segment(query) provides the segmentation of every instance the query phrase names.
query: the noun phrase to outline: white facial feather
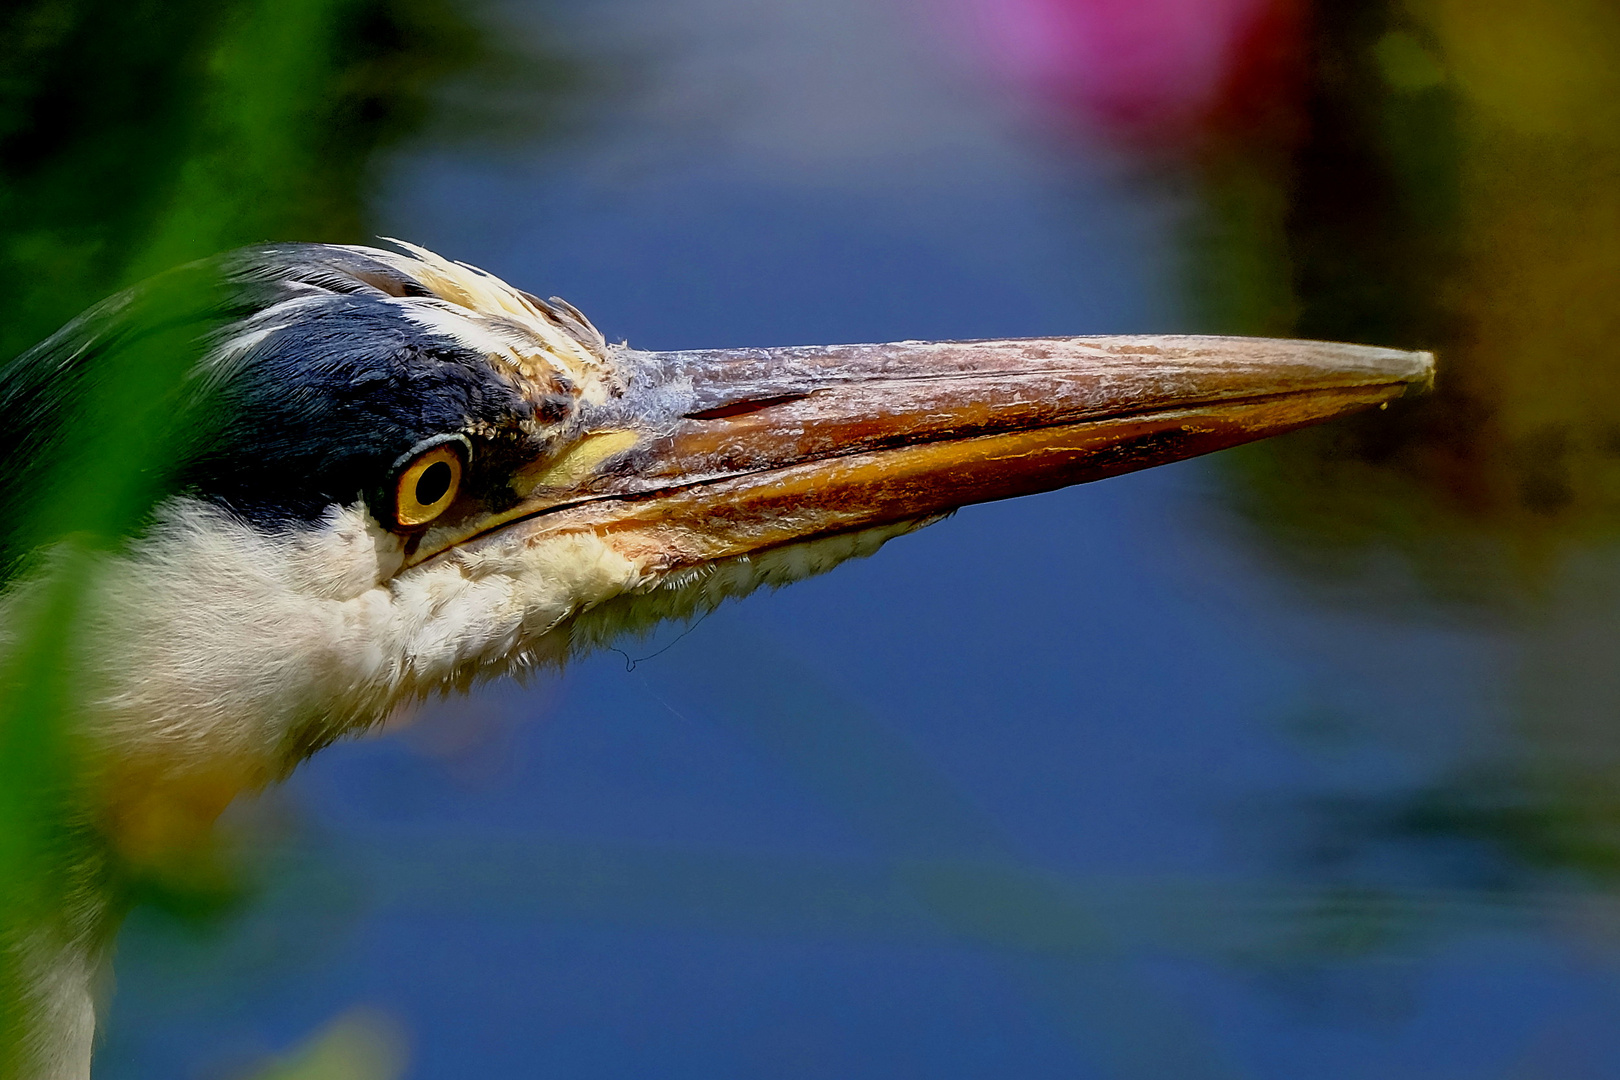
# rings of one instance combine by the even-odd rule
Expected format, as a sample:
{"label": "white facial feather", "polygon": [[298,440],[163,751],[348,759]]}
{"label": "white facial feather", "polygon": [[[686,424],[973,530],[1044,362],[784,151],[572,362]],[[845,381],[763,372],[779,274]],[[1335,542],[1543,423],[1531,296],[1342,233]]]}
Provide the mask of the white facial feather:
{"label": "white facial feather", "polygon": [[493,363],[529,380],[550,369],[564,373],[583,400],[596,404],[604,402],[614,381],[611,369],[603,360],[608,346],[600,334],[576,309],[567,308],[585,337],[582,342],[534,305],[530,299],[494,275],[465,263],[453,262],[423,248],[401,241],[392,241],[408,253],[403,255],[369,249],[359,249],[413,278],[436,295],[436,300],[409,299],[399,305],[405,316],[430,330],[448,336],[487,356]]}
{"label": "white facial feather", "polygon": [[177,499],[168,503],[157,525],[131,552],[103,565],[90,630],[84,637],[90,725],[97,741],[113,752],[137,755],[177,774],[231,761],[257,784],[281,777],[311,751],[353,730],[377,723],[401,702],[537,665],[561,663],[567,656],[708,608],[764,585],[777,586],[825,571],[848,558],[866,555],[916,522],[814,540],[704,567],[669,572],[629,559],[596,534],[579,531],[532,542],[515,529],[506,542],[446,554],[401,572],[402,543],[357,507],[337,510],[316,528],[270,535],[200,501]]}

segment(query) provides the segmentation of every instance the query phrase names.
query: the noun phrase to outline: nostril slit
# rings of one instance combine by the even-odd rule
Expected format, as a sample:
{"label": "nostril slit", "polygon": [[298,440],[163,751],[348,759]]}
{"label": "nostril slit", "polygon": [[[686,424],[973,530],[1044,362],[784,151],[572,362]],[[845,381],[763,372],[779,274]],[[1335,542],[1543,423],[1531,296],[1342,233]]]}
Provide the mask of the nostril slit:
{"label": "nostril slit", "polygon": [[752,399],[735,402],[714,408],[685,414],[685,419],[700,420],[711,420],[726,419],[801,400],[810,396],[809,392],[800,392],[769,397]]}

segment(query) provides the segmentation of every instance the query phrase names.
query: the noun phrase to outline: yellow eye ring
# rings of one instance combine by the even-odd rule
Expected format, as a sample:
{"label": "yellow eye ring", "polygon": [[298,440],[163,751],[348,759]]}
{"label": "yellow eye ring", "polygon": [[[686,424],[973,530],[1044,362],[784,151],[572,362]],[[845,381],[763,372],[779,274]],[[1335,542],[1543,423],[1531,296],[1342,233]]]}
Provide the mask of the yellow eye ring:
{"label": "yellow eye ring", "polygon": [[441,516],[456,498],[464,470],[463,458],[455,442],[440,442],[411,459],[398,474],[395,487],[395,519],[400,528],[410,529],[423,527]]}

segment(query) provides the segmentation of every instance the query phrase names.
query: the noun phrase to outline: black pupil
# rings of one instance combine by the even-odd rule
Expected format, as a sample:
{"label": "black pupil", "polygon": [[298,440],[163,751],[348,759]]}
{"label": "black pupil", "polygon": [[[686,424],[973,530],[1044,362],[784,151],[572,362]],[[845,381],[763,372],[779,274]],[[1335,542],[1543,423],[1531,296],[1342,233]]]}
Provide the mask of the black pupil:
{"label": "black pupil", "polygon": [[417,482],[415,495],[418,503],[424,506],[432,505],[444,497],[452,481],[452,470],[446,462],[438,461],[427,467],[420,475]]}

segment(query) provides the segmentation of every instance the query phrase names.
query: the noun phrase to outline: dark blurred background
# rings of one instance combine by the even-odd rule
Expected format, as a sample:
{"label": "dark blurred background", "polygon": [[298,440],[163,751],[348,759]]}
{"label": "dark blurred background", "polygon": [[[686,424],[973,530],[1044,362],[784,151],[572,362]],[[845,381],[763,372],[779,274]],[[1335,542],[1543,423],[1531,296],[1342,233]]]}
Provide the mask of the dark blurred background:
{"label": "dark blurred background", "polygon": [[1438,392],[1382,412],[1200,461],[963,513],[858,564],[578,663],[565,675],[426,706],[381,737],[330,748],[281,789],[232,811],[210,867],[158,868],[123,933],[101,1078],[611,1077],[1620,1078],[1620,453],[1620,11],[1600,0],[665,0],[17,0],[0,16],[0,353],[14,355],[108,292],[164,267],[251,240],[406,238],[579,305],[613,338],[653,348],[1119,332],[1224,332],[1323,337],[1438,351]]}

